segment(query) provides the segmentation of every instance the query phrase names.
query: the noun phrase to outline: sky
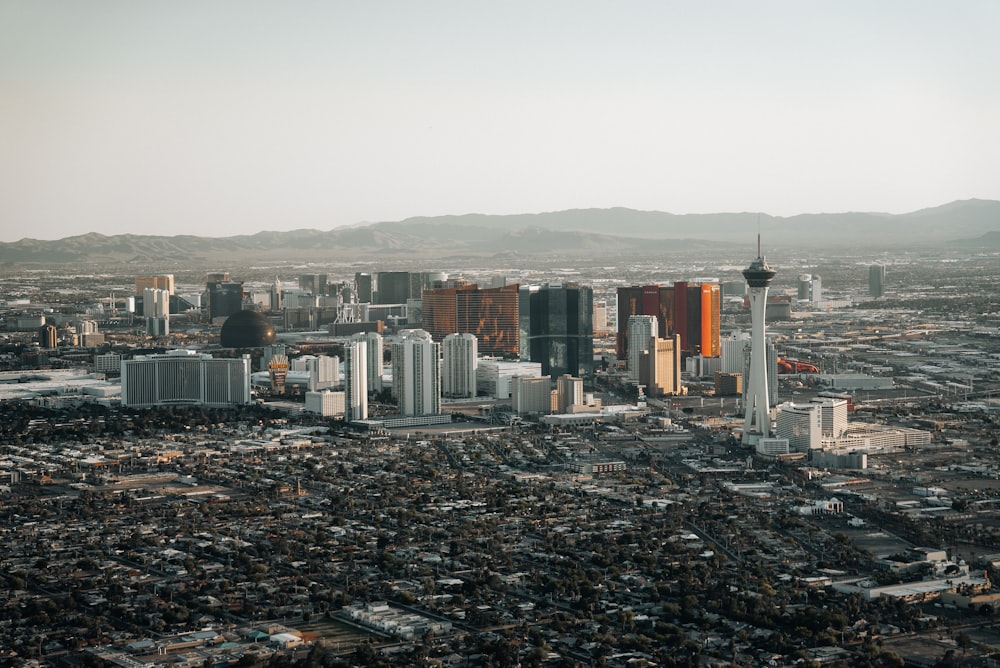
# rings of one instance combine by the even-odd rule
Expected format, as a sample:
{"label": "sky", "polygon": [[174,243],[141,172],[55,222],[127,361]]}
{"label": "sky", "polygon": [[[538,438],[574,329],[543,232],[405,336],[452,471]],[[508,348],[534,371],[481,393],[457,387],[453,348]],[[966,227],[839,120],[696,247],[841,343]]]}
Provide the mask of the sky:
{"label": "sky", "polygon": [[168,0],[0,0],[0,241],[59,238],[88,233],[226,236],[463,213],[509,214],[614,206],[682,213],[751,211],[774,215],[852,211],[908,212],[965,198],[1000,199],[1000,3],[995,0],[679,1],[501,0]]}

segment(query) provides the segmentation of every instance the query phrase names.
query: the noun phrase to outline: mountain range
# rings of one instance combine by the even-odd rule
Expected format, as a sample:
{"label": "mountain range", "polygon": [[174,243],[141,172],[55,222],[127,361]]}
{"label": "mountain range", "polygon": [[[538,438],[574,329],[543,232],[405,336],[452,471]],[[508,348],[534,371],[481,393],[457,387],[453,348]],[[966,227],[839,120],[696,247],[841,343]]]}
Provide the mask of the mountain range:
{"label": "mountain range", "polygon": [[356,258],[386,257],[567,256],[572,257],[622,255],[641,256],[694,251],[725,246],[746,247],[760,231],[768,249],[853,248],[888,250],[932,248],[1000,250],[1000,201],[972,199],[903,214],[848,212],[777,217],[754,213],[676,214],[623,208],[570,210],[535,214],[497,215],[474,214],[434,217],[416,217],[399,221],[362,224],[325,230],[306,229],[226,237],[127,235],[106,236],[94,233],[47,241],[26,238],[16,242],[0,243],[0,261],[6,265],[109,262],[207,264],[223,259],[348,260]]}

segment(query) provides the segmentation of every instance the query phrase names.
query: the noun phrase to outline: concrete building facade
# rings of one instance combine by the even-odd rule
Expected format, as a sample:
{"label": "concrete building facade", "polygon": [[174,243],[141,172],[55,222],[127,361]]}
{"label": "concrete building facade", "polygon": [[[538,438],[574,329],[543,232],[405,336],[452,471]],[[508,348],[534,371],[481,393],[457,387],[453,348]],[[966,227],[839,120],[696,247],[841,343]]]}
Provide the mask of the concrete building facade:
{"label": "concrete building facade", "polygon": [[468,398],[475,397],[477,393],[477,383],[478,341],[474,335],[466,333],[464,334],[451,334],[445,337],[442,343],[442,392],[444,396],[452,398]]}
{"label": "concrete building facade", "polygon": [[208,354],[201,354],[187,350],[174,350],[164,354],[146,355],[123,361],[121,366],[122,404],[131,407],[146,407],[176,405],[199,405],[211,407],[223,407],[248,404],[250,400],[250,356],[233,359],[217,359]]}
{"label": "concrete building facade", "polygon": [[404,330],[401,340],[392,345],[393,393],[397,400],[400,414],[406,416],[435,415],[440,413],[441,387],[441,345],[433,341],[429,333],[423,330]]}
{"label": "concrete building facade", "polygon": [[367,342],[360,340],[351,340],[345,346],[344,378],[345,398],[345,421],[349,422],[368,419],[367,354]]}
{"label": "concrete building facade", "polygon": [[640,383],[642,360],[649,353],[652,339],[658,335],[659,328],[656,316],[650,315],[633,315],[628,318],[628,359],[627,363],[629,378],[632,382]]}

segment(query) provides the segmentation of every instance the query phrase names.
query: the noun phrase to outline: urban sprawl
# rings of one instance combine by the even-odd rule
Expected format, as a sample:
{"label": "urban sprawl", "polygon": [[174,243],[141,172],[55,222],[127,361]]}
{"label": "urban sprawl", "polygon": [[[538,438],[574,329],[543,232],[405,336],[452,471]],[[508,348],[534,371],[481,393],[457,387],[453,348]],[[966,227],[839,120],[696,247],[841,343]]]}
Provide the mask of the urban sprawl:
{"label": "urban sprawl", "polygon": [[0,281],[0,665],[71,666],[788,666],[991,666],[999,660],[1000,446],[995,428],[1000,386],[1000,313],[992,300],[1000,275],[995,256],[766,257],[615,266],[456,268],[279,265],[220,271],[210,268],[4,271]]}

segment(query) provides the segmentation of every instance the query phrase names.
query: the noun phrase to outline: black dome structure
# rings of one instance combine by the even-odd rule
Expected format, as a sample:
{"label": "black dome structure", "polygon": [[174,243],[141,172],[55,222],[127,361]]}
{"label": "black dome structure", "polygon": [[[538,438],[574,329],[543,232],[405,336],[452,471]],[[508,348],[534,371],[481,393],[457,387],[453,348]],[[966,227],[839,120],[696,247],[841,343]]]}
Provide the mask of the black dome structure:
{"label": "black dome structure", "polygon": [[228,317],[221,328],[220,343],[222,347],[231,348],[252,348],[261,347],[275,343],[276,337],[274,327],[267,317],[257,311],[242,310]]}

